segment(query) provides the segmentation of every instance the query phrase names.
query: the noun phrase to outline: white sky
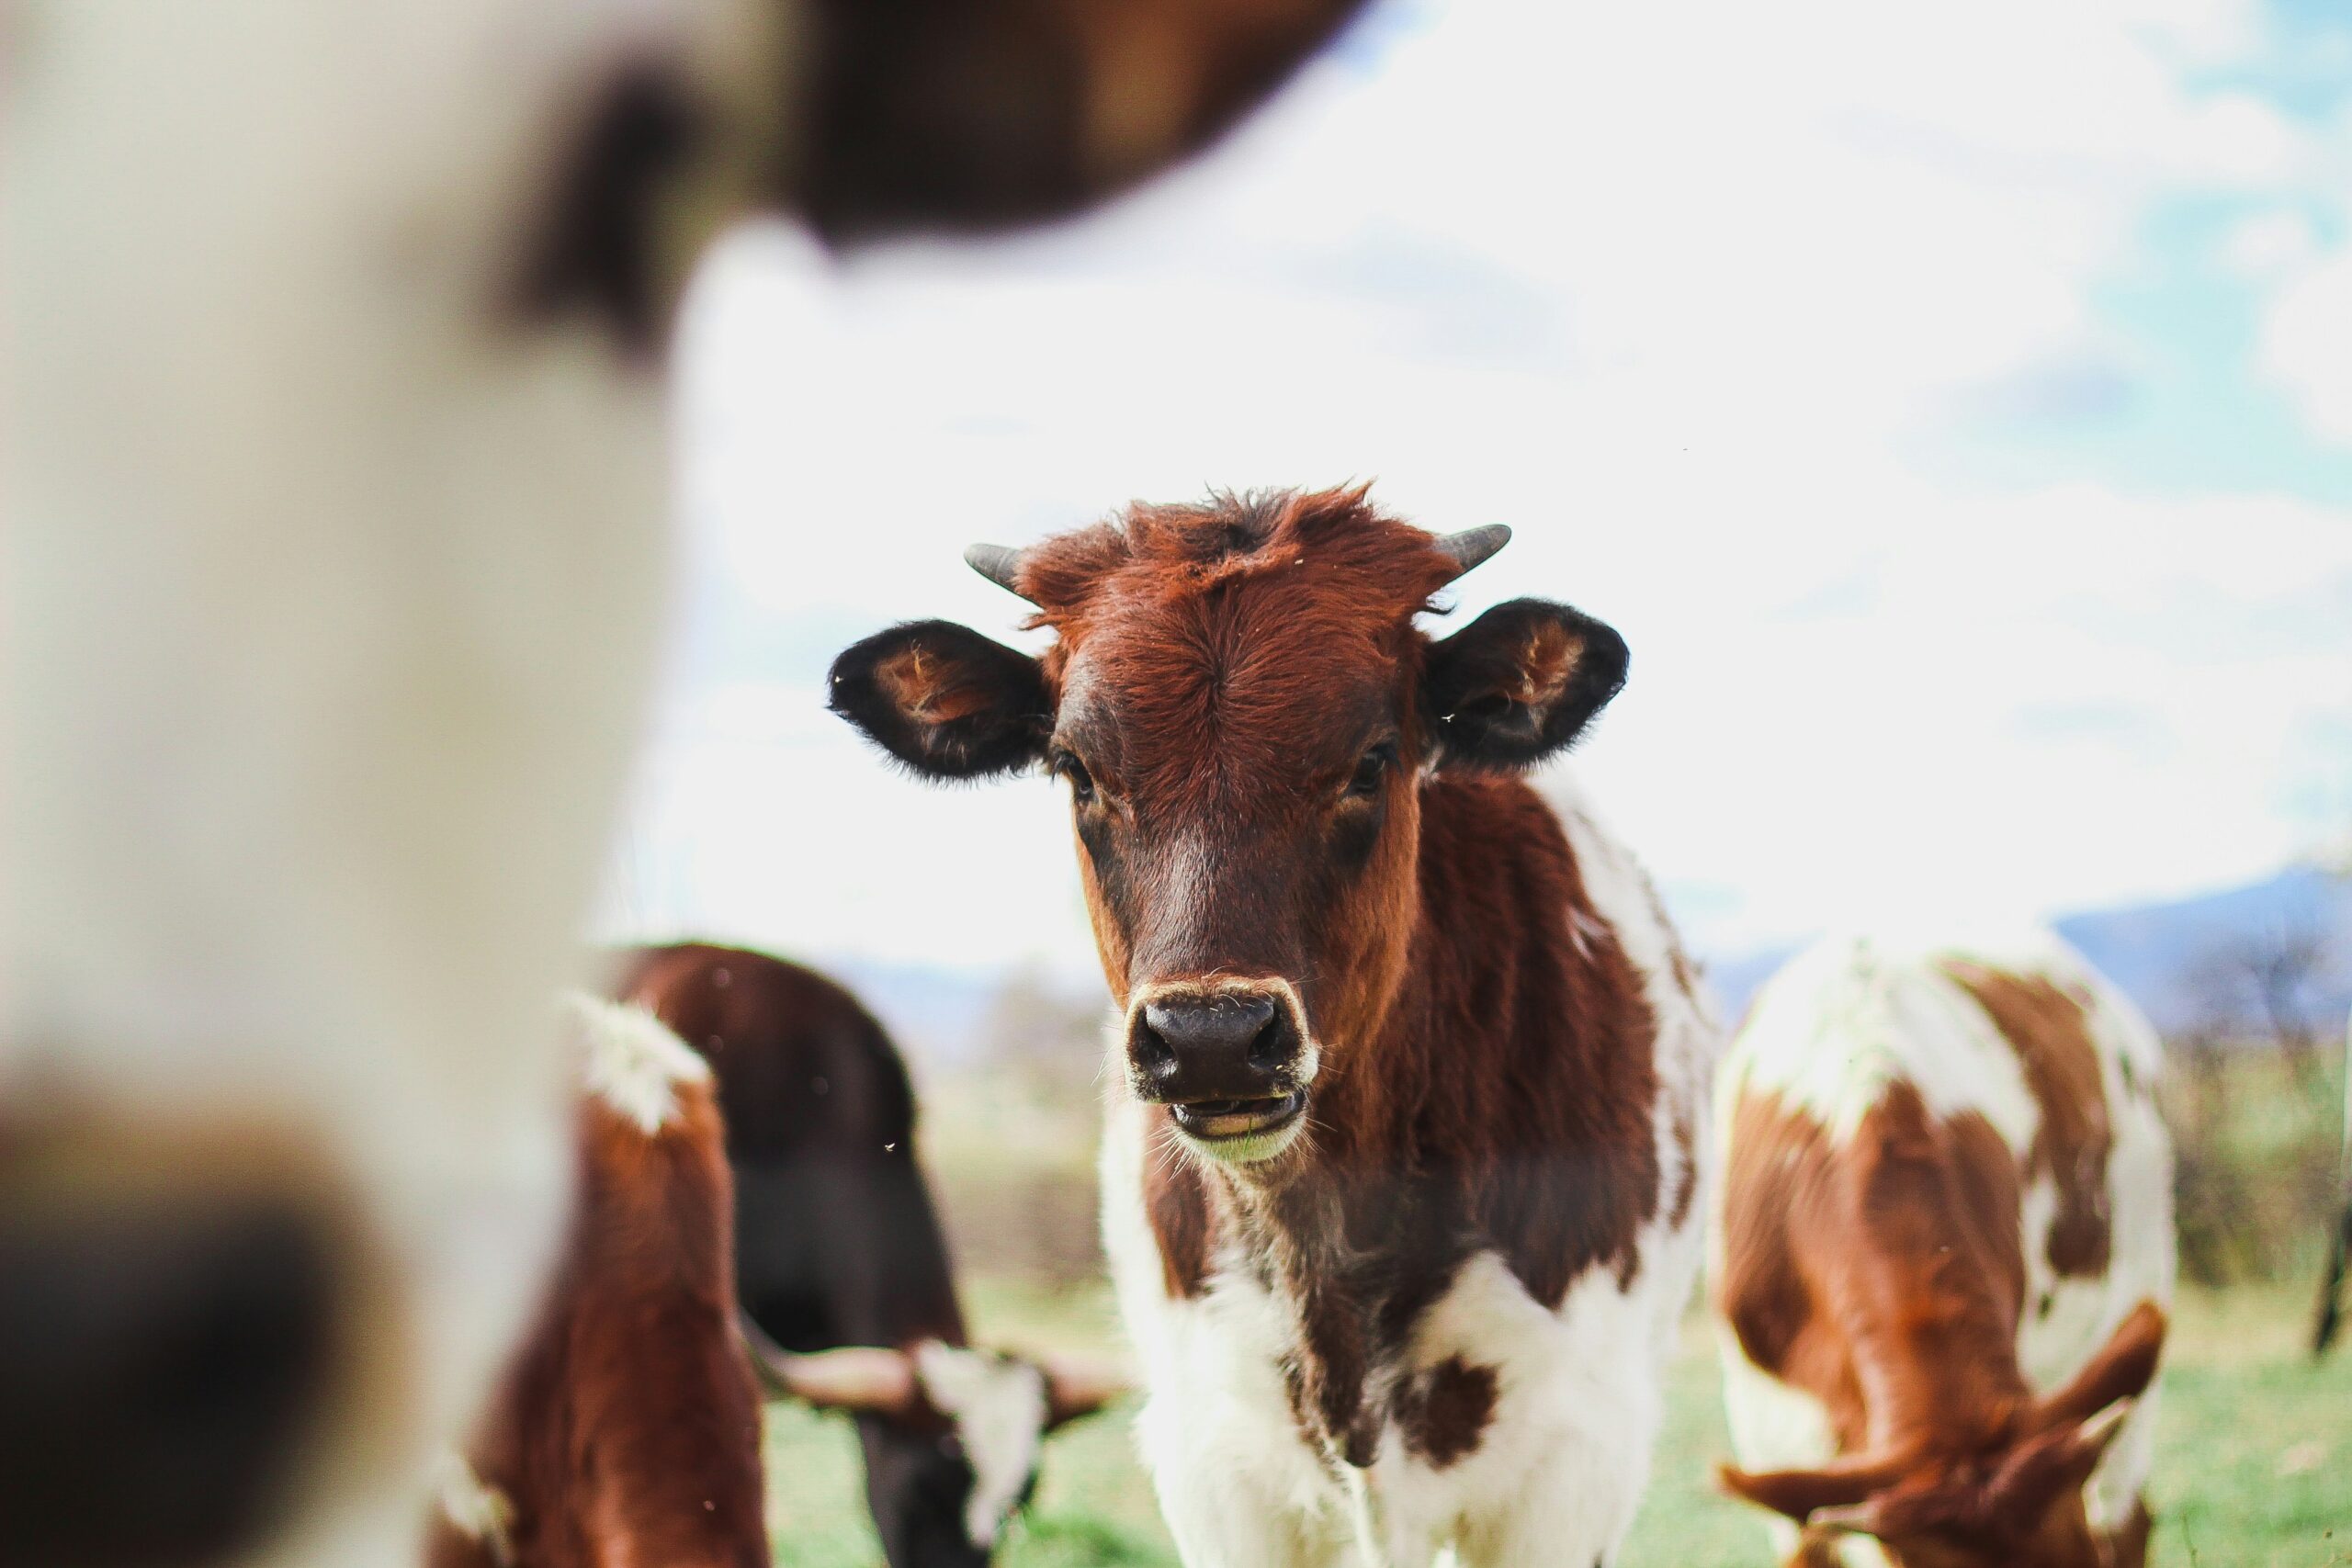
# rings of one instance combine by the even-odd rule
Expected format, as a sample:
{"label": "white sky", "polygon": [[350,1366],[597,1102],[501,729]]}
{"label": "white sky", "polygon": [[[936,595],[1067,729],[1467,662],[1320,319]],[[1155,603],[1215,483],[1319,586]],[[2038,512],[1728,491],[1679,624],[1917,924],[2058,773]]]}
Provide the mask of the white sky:
{"label": "white sky", "polygon": [[821,672],[841,646],[892,620],[943,615],[1008,638],[1021,606],[961,566],[966,542],[1023,543],[1136,498],[1374,477],[1376,500],[1432,529],[1509,522],[1517,541],[1463,584],[1464,609],[1525,593],[1570,600],[1626,633],[1634,676],[1577,764],[1703,948],[1728,953],[1838,920],[2044,914],[2257,875],[2352,820],[2352,253],[2333,193],[2352,189],[2352,107],[2270,94],[2259,66],[2285,48],[2276,13],[2223,0],[2001,0],[1948,8],[1844,0],[1605,6],[1463,0],[1385,7],[1220,153],[1103,216],[1018,243],[903,249],[842,266],[782,228],[746,233],[714,258],[684,324],[679,399],[690,626],[616,876],[613,918],[634,931],[709,931],[811,956],[978,968],[1025,961],[1080,974],[1091,964],[1059,793],[1040,780],[940,791],[899,778],[821,706]]}

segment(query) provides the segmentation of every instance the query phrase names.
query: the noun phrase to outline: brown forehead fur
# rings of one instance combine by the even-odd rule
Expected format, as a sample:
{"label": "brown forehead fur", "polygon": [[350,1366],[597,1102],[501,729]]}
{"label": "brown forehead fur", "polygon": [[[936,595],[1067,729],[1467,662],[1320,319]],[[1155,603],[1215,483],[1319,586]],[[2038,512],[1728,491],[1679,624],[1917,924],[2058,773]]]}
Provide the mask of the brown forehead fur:
{"label": "brown forehead fur", "polygon": [[1047,539],[1023,553],[1020,591],[1040,607],[1028,624],[1054,629],[1059,640],[1043,658],[1049,682],[1060,694],[1079,662],[1115,705],[1125,732],[1147,750],[1128,765],[1146,773],[1199,761],[1202,726],[1217,725],[1220,763],[1236,773],[1295,753],[1303,719],[1324,716],[1335,694],[1410,671],[1420,639],[1410,619],[1456,572],[1429,534],[1373,509],[1362,486],[1309,492],[1283,491],[1175,505],[1133,504],[1118,521]]}

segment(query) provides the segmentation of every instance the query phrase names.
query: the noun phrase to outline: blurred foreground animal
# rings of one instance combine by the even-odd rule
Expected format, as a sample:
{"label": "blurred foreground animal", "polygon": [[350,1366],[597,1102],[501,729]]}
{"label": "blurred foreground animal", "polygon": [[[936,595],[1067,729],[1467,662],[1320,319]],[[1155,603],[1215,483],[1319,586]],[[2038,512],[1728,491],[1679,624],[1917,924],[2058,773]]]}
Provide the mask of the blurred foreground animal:
{"label": "blurred foreground animal", "polygon": [[716,1070],[736,1190],[737,1282],[743,1309],[763,1343],[763,1367],[783,1393],[856,1415],[876,1529],[892,1568],[978,1568],[1033,1486],[1046,1431],[1094,1410],[1121,1389],[1108,1369],[1068,1358],[1033,1361],[969,1348],[946,1246],[914,1150],[915,1104],[903,1062],[882,1028],[846,990],[808,969],[754,952],[694,943],[647,950],[626,961],[619,994],[657,1014],[704,1054]]}
{"label": "blurred foreground animal", "polygon": [[1728,1490],[1776,1512],[1776,1541],[1792,1565],[1893,1562],[1902,1568],[2136,1568],[2145,1561],[2152,1519],[2142,1494],[2153,1453],[2155,1374],[2175,1275],[2170,1145],[2154,1099],[2161,1053],[2146,1020],[2052,937],[1996,953],[1915,951],[1861,940],[1827,942],[1797,959],[1765,987],[1736,1041],[1718,1088],[1716,1134],[1725,1149],[1715,1266],[1727,1409],[1740,1465],[1722,1472]]}
{"label": "blurred foreground animal", "polygon": [[1125,1323],[1146,1363],[1140,1442],[1183,1559],[1222,1568],[1346,1561],[1425,1565],[1448,1547],[1465,1566],[1603,1562],[1631,1523],[1662,1412],[1661,1375],[1698,1264],[1702,1103],[1718,1038],[1645,873],[1578,804],[1556,815],[1517,773],[1568,747],[1622,684],[1627,651],[1613,630],[1564,604],[1518,599],[1439,640],[1414,624],[1431,597],[1509,537],[1499,526],[1437,537],[1375,512],[1360,490],[1133,507],[1116,523],[968,558],[1032,604],[1057,639],[1038,660],[939,621],[897,626],[844,652],[831,676],[834,707],[918,773],[951,780],[1046,767],[1067,782],[1099,953],[1122,1014],[1102,1167],[1105,1235]]}
{"label": "blurred foreground animal", "polygon": [[767,1568],[759,1404],[752,1369],[738,1336],[730,1256],[731,1190],[720,1117],[707,1064],[644,1010],[578,997],[573,1009],[579,1046],[578,1152],[570,1227],[548,1291],[463,1457],[447,1455],[426,1564],[439,1568]]}
{"label": "blurred foreground animal", "polygon": [[563,1084],[543,1009],[582,963],[572,944],[639,731],[664,595],[662,343],[692,261],[719,227],[754,209],[798,213],[837,241],[916,228],[988,229],[1076,209],[1204,143],[1273,86],[1346,16],[1354,0],[212,0],[200,6],[0,2],[6,526],[0,580],[0,1568],[222,1564],[374,1568],[412,1561],[424,1460],[471,1411],[537,1291],[565,1191]]}

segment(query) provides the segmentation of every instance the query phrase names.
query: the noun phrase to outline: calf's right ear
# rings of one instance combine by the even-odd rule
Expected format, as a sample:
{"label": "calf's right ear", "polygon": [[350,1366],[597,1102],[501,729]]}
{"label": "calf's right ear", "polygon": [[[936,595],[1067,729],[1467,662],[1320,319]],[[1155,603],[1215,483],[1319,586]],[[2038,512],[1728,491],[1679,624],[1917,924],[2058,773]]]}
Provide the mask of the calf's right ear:
{"label": "calf's right ear", "polygon": [[829,706],[916,773],[935,780],[974,779],[1018,772],[1042,760],[1052,726],[1051,705],[1042,670],[1035,660],[953,622],[929,621],[902,624],[856,643],[835,660],[829,681]]}

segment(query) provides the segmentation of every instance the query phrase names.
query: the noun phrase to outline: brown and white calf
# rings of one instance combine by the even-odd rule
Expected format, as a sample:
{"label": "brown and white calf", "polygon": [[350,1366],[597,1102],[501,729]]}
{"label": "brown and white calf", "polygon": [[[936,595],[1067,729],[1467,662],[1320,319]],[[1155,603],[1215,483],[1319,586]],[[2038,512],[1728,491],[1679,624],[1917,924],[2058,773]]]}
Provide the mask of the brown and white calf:
{"label": "brown and white calf", "polygon": [[388,1568],[410,1559],[424,1463],[474,1404],[526,1312],[560,1227],[562,1092],[544,999],[583,968],[575,941],[639,734],[665,593],[667,454],[660,359],[681,288],[708,239],[755,209],[797,214],[836,241],[910,229],[1001,227],[1081,208],[1206,142],[1272,89],[1356,7],[1347,0],[214,0],[198,8],[0,0],[0,203],[8,212],[1,324],[0,733],[0,1559]]}
{"label": "brown and white calf", "polygon": [[1563,604],[1519,599],[1437,640],[1416,624],[1433,596],[1509,536],[1498,527],[1440,539],[1374,511],[1359,489],[1130,509],[1117,521],[1013,551],[976,547],[972,564],[1032,603],[1057,640],[1035,660],[944,622],[900,626],[844,652],[833,670],[833,705],[918,773],[954,779],[1045,766],[1066,781],[1099,953],[1120,1014],[1103,1166],[1103,1224],[1124,1315],[1146,1367],[1140,1440],[1181,1552],[1193,1564],[1426,1563],[1449,1545],[1464,1564],[1606,1562],[1634,1515],[1660,1415],[1660,1372],[1698,1261],[1698,1121],[1716,1037],[1644,873],[1580,807],[1555,814],[1517,773],[1570,744],[1623,681],[1626,650],[1614,631]]}
{"label": "brown and white calf", "polygon": [[1780,1514],[1775,1537],[1793,1564],[1894,1562],[1902,1568],[2138,1568],[2151,1525],[2142,1494],[2152,1454],[2155,1371],[2175,1273],[2170,1145],[2154,1100],[2160,1046],[2137,1010],[2053,938],[2038,937],[1987,952],[1920,949],[1865,940],[1832,940],[1801,956],[1767,985],[1739,1032],[1717,1090],[1723,1178],[1714,1269],[1731,1432],[1742,1469],[1724,1472],[1727,1488]]}
{"label": "brown and white calf", "polygon": [[753,951],[692,942],[639,951],[624,960],[617,995],[660,1018],[712,1065],[735,1186],[735,1277],[741,1307],[762,1341],[763,1365],[791,1395],[857,1416],[870,1509],[890,1568],[981,1568],[1034,1484],[1047,1431],[1093,1411],[1121,1389],[1108,1369],[1069,1357],[1026,1359],[970,1347],[947,1246],[915,1147],[916,1100],[904,1063],[881,1024],[845,989],[809,969]]}
{"label": "brown and white calf", "polygon": [[577,1162],[570,1228],[553,1281],[464,1459],[449,1454],[426,1557],[431,1568],[767,1568],[759,1404],[752,1371],[738,1336],[731,1253],[732,1194],[719,1109],[707,1064],[648,1011],[581,997],[571,1008],[580,1053]]}

